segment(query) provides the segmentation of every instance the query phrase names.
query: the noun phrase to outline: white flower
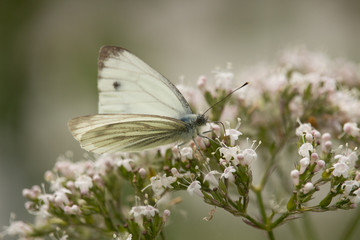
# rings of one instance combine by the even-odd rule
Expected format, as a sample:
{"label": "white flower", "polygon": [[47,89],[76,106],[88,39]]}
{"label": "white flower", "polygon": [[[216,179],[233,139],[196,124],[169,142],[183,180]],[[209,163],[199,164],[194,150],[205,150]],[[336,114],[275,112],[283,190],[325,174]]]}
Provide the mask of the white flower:
{"label": "white flower", "polygon": [[116,165],[119,167],[123,166],[128,172],[132,171],[132,167],[131,167],[130,163],[134,161],[135,160],[131,159],[127,158],[128,159],[119,159],[116,161]]}
{"label": "white flower", "polygon": [[138,206],[132,207],[132,208],[129,213],[130,215],[134,216],[136,222],[140,224],[142,223],[142,219],[145,215],[149,220],[150,218],[155,216],[155,214],[159,212],[159,210],[149,205],[145,205],[147,206]]}
{"label": "white flower", "polygon": [[64,177],[59,177],[55,178],[55,180],[51,181],[50,190],[55,191],[62,188],[63,187],[63,183],[66,182],[67,179]]}
{"label": "white flower", "polygon": [[213,71],[215,72],[216,86],[218,88],[230,90],[231,89],[231,85],[234,78],[234,74],[232,72],[226,71]]}
{"label": "white flower", "polygon": [[22,238],[18,238],[21,239],[29,239],[25,237],[30,234],[32,233],[32,229],[30,225],[27,224],[22,221],[12,221],[11,220],[10,225],[11,226],[5,227],[5,231],[2,233],[0,233],[0,237],[2,237],[2,234],[11,236],[15,236],[17,235]]}
{"label": "white flower", "polygon": [[94,165],[97,170],[101,175],[105,175],[107,172],[111,171],[115,163],[114,163],[115,161],[114,154],[110,154],[107,153],[100,155],[97,159]]}
{"label": "white flower", "polygon": [[301,174],[305,172],[306,168],[309,166],[310,162],[309,158],[305,158],[307,157],[304,158],[299,161],[300,165],[300,169],[299,173]]}
{"label": "white flower", "polygon": [[230,136],[230,144],[231,146],[235,145],[235,141],[238,139],[239,135],[241,135],[243,134],[239,131],[235,129],[226,129],[225,132],[225,136]]}
{"label": "white flower", "polygon": [[290,175],[292,179],[293,183],[295,186],[299,184],[299,179],[300,173],[299,171],[295,169],[296,170],[292,170],[290,174]]}
{"label": "white flower", "polygon": [[249,148],[242,151],[242,153],[243,159],[246,165],[248,165],[257,159],[257,154],[254,149]]}
{"label": "white flower", "polygon": [[182,178],[183,176],[183,175],[179,173],[179,172],[176,168],[172,168],[171,170],[171,174],[172,173],[174,177],[178,178]]}
{"label": "white flower", "polygon": [[195,194],[201,197],[203,197],[203,193],[201,191],[201,186],[199,181],[196,180],[194,181],[188,186],[187,190],[191,196],[192,195]]}
{"label": "white flower", "polygon": [[219,185],[218,178],[214,176],[216,175],[214,174],[221,174],[218,171],[214,170],[212,171],[211,171],[207,174],[206,174],[204,178],[204,182],[207,181],[209,183],[209,187],[212,189],[217,188]]}
{"label": "white flower", "polygon": [[83,194],[87,194],[89,190],[89,189],[93,187],[92,178],[86,175],[82,175],[77,178],[76,177],[75,183],[75,187],[79,188],[81,193]]}
{"label": "white flower", "polygon": [[314,189],[314,185],[310,182],[308,182],[304,185],[303,192],[305,194],[306,194]]}
{"label": "white flower", "polygon": [[311,129],[311,124],[307,123],[303,124],[302,122],[299,127],[296,130],[296,135],[299,136],[303,136],[304,133],[311,133],[312,127]]}
{"label": "white flower", "polygon": [[350,192],[352,191],[354,187],[359,187],[360,185],[360,183],[358,181],[352,180],[348,180],[343,183],[342,187],[344,190],[343,194],[346,196],[349,196]]}
{"label": "white flower", "polygon": [[174,188],[170,185],[175,182],[176,182],[177,178],[172,176],[166,176],[166,174],[165,174],[160,178],[162,185],[166,188]]}
{"label": "white flower", "polygon": [[223,156],[228,163],[232,158],[234,159],[237,159],[238,149],[239,151],[238,147],[229,147],[227,148],[223,147],[219,149],[221,155],[223,155]]}
{"label": "white flower", "polygon": [[91,171],[94,166],[94,162],[90,161],[72,162],[69,160],[62,158],[64,157],[59,157],[59,160],[56,162],[55,167],[55,171],[59,172],[62,175],[66,178],[70,179],[74,179],[79,176],[87,172]]}
{"label": "white flower", "polygon": [[302,144],[298,150],[299,155],[303,157],[309,157],[309,152],[313,152],[314,150],[313,145],[310,143],[305,143],[303,144]]}
{"label": "white flower", "polygon": [[70,206],[72,207],[68,206],[65,206],[64,209],[64,213],[68,215],[79,215],[81,214],[81,210],[80,210],[79,206],[78,206],[74,204],[75,205]]}
{"label": "white flower", "polygon": [[185,147],[180,150],[180,154],[183,160],[188,159],[193,159],[193,151],[191,147]]}
{"label": "white flower", "polygon": [[348,156],[342,155],[340,154],[335,156],[334,158],[339,160],[337,161],[340,162],[347,164],[350,168],[353,168],[354,167],[356,162],[358,158],[356,153],[355,152],[351,152],[351,153],[347,155]]}
{"label": "white flower", "polygon": [[222,173],[220,178],[225,178],[230,180],[231,182],[234,178],[233,173],[236,172],[236,169],[232,166],[225,168],[223,173]]}
{"label": "white flower", "polygon": [[355,195],[355,196],[351,201],[351,202],[356,204],[360,203],[360,188],[358,189],[353,192]]}
{"label": "white flower", "polygon": [[342,162],[338,162],[333,165],[334,169],[332,173],[332,175],[339,177],[342,176],[345,178],[349,177],[348,176],[349,166],[346,164]]}
{"label": "white flower", "polygon": [[150,178],[152,188],[155,194],[159,196],[160,195],[164,192],[165,188],[174,188],[170,185],[175,182],[176,182],[177,178],[172,176],[168,176],[168,178],[165,173],[163,176],[155,176]]}
{"label": "white flower", "polygon": [[41,203],[39,211],[37,211],[37,214],[43,217],[47,217],[51,215],[49,213],[48,211],[50,206],[50,202],[53,202],[54,200],[54,196],[50,194],[42,194],[37,198],[39,199]]}
{"label": "white flower", "polygon": [[53,194],[54,196],[54,203],[58,206],[62,208],[66,205],[68,205],[70,202],[68,198],[67,194],[71,194],[71,191],[65,188],[62,188],[58,190]]}
{"label": "white flower", "polygon": [[38,185],[34,185],[31,189],[23,189],[22,194],[25,197],[29,199],[35,200],[41,193],[41,189]]}

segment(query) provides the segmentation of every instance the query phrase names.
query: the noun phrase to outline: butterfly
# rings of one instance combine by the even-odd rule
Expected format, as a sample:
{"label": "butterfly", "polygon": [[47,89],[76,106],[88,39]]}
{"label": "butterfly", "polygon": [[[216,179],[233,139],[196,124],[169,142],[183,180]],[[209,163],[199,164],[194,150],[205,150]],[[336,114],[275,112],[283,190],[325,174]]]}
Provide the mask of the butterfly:
{"label": "butterfly", "polygon": [[99,114],[78,117],[68,121],[68,126],[75,139],[80,142],[82,148],[88,151],[97,153],[130,152],[140,151],[172,143],[185,143],[199,135],[199,128],[207,123],[207,117],[203,114],[194,114],[185,98],[173,84],[163,76],[129,51],[123,48],[114,46],[104,46],[100,50],[98,64]]}

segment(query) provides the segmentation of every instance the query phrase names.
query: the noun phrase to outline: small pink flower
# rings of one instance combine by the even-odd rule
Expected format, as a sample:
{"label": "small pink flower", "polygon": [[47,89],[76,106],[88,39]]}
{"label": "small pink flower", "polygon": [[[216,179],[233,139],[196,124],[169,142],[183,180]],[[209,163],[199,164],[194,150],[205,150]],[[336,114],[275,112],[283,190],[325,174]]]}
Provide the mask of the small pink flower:
{"label": "small pink flower", "polygon": [[343,131],[347,134],[351,136],[356,137],[360,136],[360,130],[357,125],[357,123],[352,122],[349,122],[345,123],[343,127]]}

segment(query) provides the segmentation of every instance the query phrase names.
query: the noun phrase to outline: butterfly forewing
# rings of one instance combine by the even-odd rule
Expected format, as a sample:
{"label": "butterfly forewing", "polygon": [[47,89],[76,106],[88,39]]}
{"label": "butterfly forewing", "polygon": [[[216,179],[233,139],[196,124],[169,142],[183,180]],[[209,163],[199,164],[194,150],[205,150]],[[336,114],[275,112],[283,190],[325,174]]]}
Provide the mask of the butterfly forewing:
{"label": "butterfly forewing", "polygon": [[206,120],[204,116],[193,114],[187,102],[175,86],[164,77],[148,65],[131,53],[123,48],[111,46],[103,46],[100,51],[98,70],[99,108],[99,114],[75,118],[68,122],[69,128],[73,135],[80,143],[82,147],[86,150],[98,153],[127,152],[139,151],[175,142],[186,142],[194,138],[200,126],[205,124]]}
{"label": "butterfly forewing", "polygon": [[105,46],[100,50],[98,82],[99,96],[99,114],[121,113],[132,114],[149,114],[170,117],[179,119],[182,115],[193,114],[188,104],[181,94],[171,82],[134,55],[123,48],[110,46]]}
{"label": "butterfly forewing", "polygon": [[185,138],[188,138],[189,130],[184,122],[176,119],[166,117],[162,117],[154,115],[128,115],[124,114],[118,115],[108,114],[110,115],[92,115],[73,119],[69,123],[69,127],[76,139],[80,141],[82,147],[86,150],[98,153],[103,153],[120,152],[118,151],[127,152],[138,151],[166,144],[172,143],[176,141],[180,141]]}

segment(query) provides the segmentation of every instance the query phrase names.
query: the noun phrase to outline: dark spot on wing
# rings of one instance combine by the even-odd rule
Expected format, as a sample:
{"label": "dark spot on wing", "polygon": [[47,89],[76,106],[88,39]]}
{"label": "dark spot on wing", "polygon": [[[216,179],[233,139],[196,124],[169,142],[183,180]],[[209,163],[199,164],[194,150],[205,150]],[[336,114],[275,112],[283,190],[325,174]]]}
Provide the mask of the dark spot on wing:
{"label": "dark spot on wing", "polygon": [[120,82],[116,81],[114,81],[113,84],[114,89],[117,90],[119,89],[121,85]]}

